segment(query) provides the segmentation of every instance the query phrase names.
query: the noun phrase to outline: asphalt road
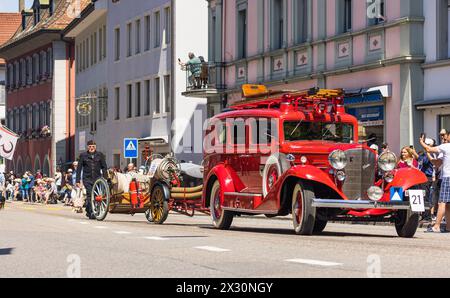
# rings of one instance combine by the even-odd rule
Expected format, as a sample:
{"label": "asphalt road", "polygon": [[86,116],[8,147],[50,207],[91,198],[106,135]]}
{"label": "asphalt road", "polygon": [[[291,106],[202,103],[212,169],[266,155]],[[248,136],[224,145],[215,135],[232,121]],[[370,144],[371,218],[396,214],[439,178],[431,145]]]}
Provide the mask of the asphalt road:
{"label": "asphalt road", "polygon": [[125,215],[109,215],[104,222],[89,221],[82,216],[72,213],[69,207],[30,205],[20,203],[7,203],[5,210],[0,211],[0,277],[174,277],[188,278],[217,277],[243,278],[252,277],[419,277],[450,277],[450,234],[425,234],[421,228],[414,239],[397,238],[394,227],[330,224],[321,236],[303,237],[294,234],[290,220],[269,219],[262,217],[236,219],[231,231],[219,231],[211,228],[209,216],[187,217],[171,213],[166,224],[159,226],[147,223],[144,215],[129,216]]}

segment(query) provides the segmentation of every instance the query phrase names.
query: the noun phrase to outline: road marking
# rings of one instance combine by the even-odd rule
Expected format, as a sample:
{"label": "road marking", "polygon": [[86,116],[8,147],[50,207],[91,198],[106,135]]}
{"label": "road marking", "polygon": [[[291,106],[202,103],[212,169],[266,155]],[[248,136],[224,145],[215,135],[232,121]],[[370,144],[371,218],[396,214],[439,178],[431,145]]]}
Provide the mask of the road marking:
{"label": "road marking", "polygon": [[229,249],[225,249],[217,247],[209,246],[201,246],[197,247],[193,247],[197,249],[204,250],[214,252],[226,252],[230,251]]}
{"label": "road marking", "polygon": [[86,225],[89,223],[87,222],[85,222],[81,221],[83,222],[78,222],[79,224]]}
{"label": "road marking", "polygon": [[123,231],[114,231],[115,234],[124,235],[131,234],[131,232]]}
{"label": "road marking", "polygon": [[330,267],[342,266],[344,264],[340,263],[328,262],[324,261],[307,259],[290,259],[284,261],[288,262],[302,264],[317,266]]}
{"label": "road marking", "polygon": [[93,228],[100,229],[108,229],[108,227],[102,226],[96,226]]}
{"label": "road marking", "polygon": [[170,239],[167,238],[160,237],[154,236],[150,236],[152,237],[144,237],[144,239],[158,241],[165,241]]}

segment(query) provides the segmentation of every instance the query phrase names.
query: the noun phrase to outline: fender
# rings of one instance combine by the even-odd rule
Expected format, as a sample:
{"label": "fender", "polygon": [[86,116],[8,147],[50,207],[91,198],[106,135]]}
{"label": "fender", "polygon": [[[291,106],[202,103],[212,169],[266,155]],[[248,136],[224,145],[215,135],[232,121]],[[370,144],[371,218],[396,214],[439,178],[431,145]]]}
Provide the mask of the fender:
{"label": "fender", "polygon": [[287,178],[292,177],[296,177],[305,180],[313,181],[324,185],[336,192],[341,198],[346,200],[348,199],[336,186],[334,182],[327,173],[320,169],[316,167],[308,165],[300,165],[291,168],[287,171],[283,180],[283,185]]}
{"label": "fender", "polygon": [[215,166],[209,173],[205,181],[203,192],[203,204],[205,208],[209,203],[208,201],[209,199],[207,191],[208,191],[208,185],[212,176],[216,176],[220,184],[222,192],[221,197],[221,203],[224,199],[223,192],[239,192],[243,190],[245,186],[235,172],[225,164],[222,163]]}
{"label": "fender", "polygon": [[394,174],[394,180],[389,184],[385,187],[385,192],[389,191],[391,187],[401,187],[405,190],[407,190],[414,186],[427,183],[428,181],[427,177],[420,170],[411,168],[406,168],[402,169],[398,169]]}
{"label": "fender", "polygon": [[162,187],[164,194],[164,198],[167,203],[170,199],[171,195],[169,187],[166,183],[159,181],[157,181],[153,186],[150,193],[153,193],[154,188],[157,186],[158,186]]}

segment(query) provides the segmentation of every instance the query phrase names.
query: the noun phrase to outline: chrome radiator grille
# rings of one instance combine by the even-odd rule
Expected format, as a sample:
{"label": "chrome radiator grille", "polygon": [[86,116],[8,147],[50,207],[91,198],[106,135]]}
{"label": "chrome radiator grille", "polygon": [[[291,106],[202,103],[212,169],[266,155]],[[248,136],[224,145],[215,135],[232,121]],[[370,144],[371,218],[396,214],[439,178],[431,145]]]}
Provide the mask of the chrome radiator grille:
{"label": "chrome radiator grille", "polygon": [[374,153],[366,149],[354,149],[346,151],[348,160],[348,164],[345,170],[347,177],[343,186],[343,193],[351,200],[367,200],[367,189],[374,185],[375,180],[376,162],[376,157]]}

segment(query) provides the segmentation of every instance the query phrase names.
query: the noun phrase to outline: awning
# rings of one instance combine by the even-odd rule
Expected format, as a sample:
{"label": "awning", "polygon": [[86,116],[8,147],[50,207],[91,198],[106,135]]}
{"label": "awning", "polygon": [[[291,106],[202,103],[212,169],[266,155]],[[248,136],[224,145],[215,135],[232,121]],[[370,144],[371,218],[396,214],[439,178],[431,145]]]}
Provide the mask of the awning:
{"label": "awning", "polygon": [[347,89],[345,91],[346,97],[345,95],[344,101],[346,105],[351,105],[369,103],[378,103],[376,102],[382,103],[384,98],[392,97],[392,85],[382,85],[368,88],[363,88],[355,90],[351,90]]}
{"label": "awning", "polygon": [[158,136],[152,137],[154,136],[150,136],[148,137],[139,139],[138,141],[139,143],[144,142],[148,142],[160,144],[168,144],[169,140],[168,136]]}
{"label": "awning", "polygon": [[354,95],[346,96],[344,100],[345,105],[351,105],[367,103],[374,103],[378,102],[382,103],[384,98],[380,91],[375,91],[373,92],[367,93],[363,93],[358,95]]}
{"label": "awning", "polygon": [[435,108],[437,108],[450,107],[450,99],[442,99],[438,100],[425,100],[415,103],[416,108],[419,110],[424,110],[430,108],[430,109]]}

